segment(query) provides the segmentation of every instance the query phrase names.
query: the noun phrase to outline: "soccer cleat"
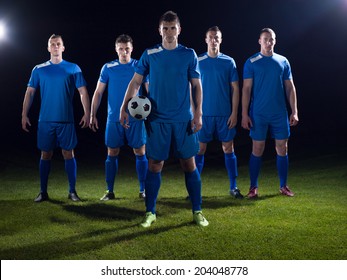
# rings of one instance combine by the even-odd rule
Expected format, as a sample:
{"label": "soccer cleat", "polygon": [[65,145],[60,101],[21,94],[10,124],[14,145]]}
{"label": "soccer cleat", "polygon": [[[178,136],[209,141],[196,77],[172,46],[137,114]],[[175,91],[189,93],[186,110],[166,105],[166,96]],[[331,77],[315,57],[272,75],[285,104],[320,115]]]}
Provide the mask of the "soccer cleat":
{"label": "soccer cleat", "polygon": [[40,192],[36,198],[35,197],[34,202],[40,202],[49,200],[48,193],[44,193]]}
{"label": "soccer cleat", "polygon": [[115,197],[114,192],[106,191],[106,192],[102,198],[99,199],[102,201],[106,201],[115,199]]}
{"label": "soccer cleat", "polygon": [[257,198],[258,196],[258,188],[256,187],[251,187],[248,194],[247,195],[248,198]]}
{"label": "soccer cleat", "polygon": [[145,196],[145,192],[139,192],[139,198],[145,199],[146,195]]}
{"label": "soccer cleat", "polygon": [[243,199],[244,197],[240,192],[240,190],[236,188],[229,191],[230,195],[237,199]]}
{"label": "soccer cleat", "polygon": [[200,226],[205,227],[209,225],[209,223],[204,216],[203,217],[202,211],[194,211],[193,216],[193,220],[196,224]]}
{"label": "soccer cleat", "polygon": [[69,192],[68,199],[70,199],[75,202],[81,201],[81,200],[78,196],[76,192],[71,192],[70,194]]}
{"label": "soccer cleat", "polygon": [[152,223],[156,221],[156,214],[154,214],[151,212],[146,212],[145,216],[141,224],[139,225],[141,226],[145,228],[146,228],[150,227]]}
{"label": "soccer cleat", "polygon": [[294,195],[294,193],[290,190],[288,186],[285,186],[280,188],[280,193],[286,196],[293,197]]}

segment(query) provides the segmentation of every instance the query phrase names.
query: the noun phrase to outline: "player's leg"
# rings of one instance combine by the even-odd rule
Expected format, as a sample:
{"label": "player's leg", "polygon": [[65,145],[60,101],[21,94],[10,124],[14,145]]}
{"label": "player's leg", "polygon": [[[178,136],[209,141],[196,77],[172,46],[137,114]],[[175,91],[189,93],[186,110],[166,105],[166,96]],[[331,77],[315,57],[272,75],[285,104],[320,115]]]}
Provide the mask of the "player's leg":
{"label": "player's leg", "polygon": [[249,163],[250,183],[250,190],[248,194],[246,195],[250,198],[254,198],[257,197],[258,193],[258,180],[260,172],[262,160],[262,155],[265,148],[265,141],[266,140],[262,141],[253,140],[252,143],[252,153],[250,157]]}
{"label": "player's leg", "polygon": [[224,154],[225,166],[228,174],[230,186],[229,184],[229,190],[230,194],[236,198],[240,199],[244,198],[240,191],[237,187],[237,181],[238,171],[237,162],[237,158],[234,151],[234,145],[233,140],[226,142],[222,142],[222,147]]}
{"label": "player's leg", "polygon": [[105,201],[115,199],[114,189],[116,177],[118,172],[118,157],[120,152],[120,148],[124,143],[124,129],[119,123],[115,123],[107,122],[105,132],[105,144],[107,147],[107,156],[105,162],[105,171],[106,191],[104,195],[99,200]]}
{"label": "player's leg", "polygon": [[237,159],[236,155],[234,151],[234,143],[233,139],[235,138],[236,134],[236,129],[232,128],[230,129],[228,124],[229,120],[229,117],[213,117],[214,127],[215,127],[214,132],[215,137],[222,143],[222,147],[224,155],[224,160],[229,179],[229,193],[236,198],[240,199],[244,198],[240,191],[237,187],[237,183],[236,181],[238,174]]}
{"label": "player's leg", "polygon": [[[199,142],[199,150],[198,154],[196,154],[195,158],[195,162],[197,170],[198,170],[199,174],[201,174],[204,166],[204,155],[206,151],[207,147],[207,143]],[[188,200],[189,198],[189,194],[186,198]]]}
{"label": "player's leg", "polygon": [[145,145],[144,145],[141,147],[133,150],[136,158],[136,170],[139,182],[139,197],[141,198],[145,198],[145,181],[148,168],[148,162],[147,158],[145,154]]}
{"label": "player's leg", "polygon": [[118,158],[120,150],[120,148],[115,148],[107,147],[107,157],[105,161],[105,176],[106,186],[107,190],[103,197],[100,200],[106,201],[107,200],[115,199],[114,191],[115,179],[118,172]]}
{"label": "player's leg", "polygon": [[39,164],[40,184],[40,192],[34,201],[37,202],[41,202],[49,199],[47,190],[48,188],[48,180],[51,168],[51,162],[53,154],[53,150],[56,145],[56,137],[54,132],[54,128],[50,123],[44,122],[38,122],[37,141],[37,146],[41,151],[41,155]]}
{"label": "player's leg", "polygon": [[192,133],[191,128],[190,122],[186,123],[181,123],[173,124],[174,137],[174,141],[173,146],[175,155],[180,159],[180,163],[185,175],[185,180],[186,188],[190,198],[192,205],[193,217],[193,221],[200,226],[208,226],[208,222],[202,214],[202,193],[201,195],[202,186],[200,174],[196,166],[195,159],[195,155],[197,154],[199,147],[198,136],[196,133]]}
{"label": "player's leg", "polygon": [[77,144],[77,137],[74,124],[72,123],[65,124],[57,124],[56,128],[57,140],[58,145],[62,148],[62,153],[65,163],[65,170],[68,178],[69,186],[69,193],[68,198],[74,201],[80,201],[80,199],[77,195],[76,191],[77,169],[77,163],[74,154],[74,149]]}
{"label": "player's leg", "polygon": [[80,201],[79,197],[77,195],[76,190],[77,170],[77,164],[76,160],[74,156],[74,151],[72,150],[68,150],[62,149],[62,154],[64,158],[65,164],[65,171],[67,175],[69,184],[69,194],[68,198],[74,201]]}
{"label": "player's leg", "polygon": [[148,161],[146,155],[145,156],[146,150],[146,133],[144,123],[143,121],[136,121],[131,123],[130,128],[125,131],[129,146],[132,147],[136,158],[136,170],[139,182],[139,198],[145,198],[145,181],[148,168]]}
{"label": "player's leg", "polygon": [[195,160],[196,166],[200,174],[201,174],[204,166],[204,161],[205,157],[204,156],[206,152],[207,148],[207,143],[213,140],[213,135],[215,128],[214,120],[213,117],[204,117],[203,115],[203,124],[204,124],[200,131],[197,132],[198,137],[199,141],[199,150],[195,157]]}
{"label": "player's leg", "polygon": [[199,151],[197,155],[195,157],[196,166],[198,170],[198,171],[201,175],[204,165],[204,155],[206,151],[207,147],[207,143],[199,142]]}
{"label": "player's leg", "polygon": [[276,162],[279,177],[280,185],[280,192],[284,195],[292,197],[294,194],[287,185],[288,171],[289,167],[288,154],[288,139],[290,135],[290,130],[288,117],[285,115],[281,115],[274,118],[271,124],[271,132],[272,136],[275,140],[275,147],[277,155]]}
{"label": "player's leg", "polygon": [[148,158],[148,168],[145,183],[145,199],[146,213],[144,219],[140,225],[143,227],[150,227],[152,223],[156,220],[156,203],[160,188],[161,184],[161,175],[162,169],[164,165],[164,160],[168,159],[170,148],[171,142],[166,140],[171,138],[171,129],[170,124],[162,123],[152,123],[154,122],[148,124],[147,139],[146,150]]}
{"label": "player's leg", "polygon": [[256,198],[258,195],[258,180],[260,172],[262,160],[262,156],[265,149],[265,145],[266,141],[269,124],[267,118],[261,115],[252,116],[252,121],[253,125],[250,130],[250,136],[252,139],[252,152],[249,161],[250,186],[250,189],[247,195],[250,198]]}
{"label": "player's leg", "polygon": [[39,164],[40,184],[40,192],[34,201],[37,202],[41,202],[49,199],[47,190],[48,186],[48,180],[51,168],[51,161],[53,153],[53,151],[45,152],[46,151],[41,151],[41,156]]}

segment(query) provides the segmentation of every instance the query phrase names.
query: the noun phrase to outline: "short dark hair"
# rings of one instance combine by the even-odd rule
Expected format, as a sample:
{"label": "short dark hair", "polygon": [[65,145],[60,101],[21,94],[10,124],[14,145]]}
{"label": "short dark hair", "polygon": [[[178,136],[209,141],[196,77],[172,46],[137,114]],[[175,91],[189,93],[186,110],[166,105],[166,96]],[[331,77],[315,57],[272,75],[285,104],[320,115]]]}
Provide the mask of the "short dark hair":
{"label": "short dark hair", "polygon": [[53,34],[49,37],[48,42],[49,45],[49,41],[52,39],[59,39],[59,37],[62,41],[64,43],[61,35],[55,34]]}
{"label": "short dark hair", "polygon": [[266,27],[266,28],[261,29],[260,33],[259,37],[260,36],[264,33],[270,33],[274,35],[275,38],[276,36],[276,35],[274,31],[270,28]]}
{"label": "short dark hair", "polygon": [[206,32],[206,34],[211,31],[216,32],[221,32],[222,33],[219,27],[217,26],[213,26],[209,28],[208,28]]}
{"label": "short dark hair", "polygon": [[132,37],[126,34],[123,34],[119,35],[116,39],[115,44],[120,43],[126,43],[131,42],[129,43],[133,44],[133,39],[131,38]]}
{"label": "short dark hair", "polygon": [[159,27],[162,23],[163,22],[177,22],[180,26],[180,21],[178,16],[177,13],[176,13],[172,11],[168,11],[166,12],[160,17],[159,22]]}

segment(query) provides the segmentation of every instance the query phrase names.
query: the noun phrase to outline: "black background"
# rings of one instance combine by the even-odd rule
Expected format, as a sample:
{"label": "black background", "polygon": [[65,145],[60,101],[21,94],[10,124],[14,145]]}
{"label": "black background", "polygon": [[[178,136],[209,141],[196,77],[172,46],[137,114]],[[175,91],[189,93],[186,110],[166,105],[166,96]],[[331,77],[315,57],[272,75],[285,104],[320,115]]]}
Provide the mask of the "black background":
{"label": "black background", "polygon": [[[66,49],[62,58],[76,63],[81,67],[88,84],[88,90],[91,98],[94,91],[101,67],[104,63],[116,58],[114,47],[115,38],[123,32],[132,36],[134,40],[134,48],[133,57],[138,59],[145,48],[149,47],[161,41],[158,31],[158,19],[167,9],[177,12],[181,20],[182,30],[178,43],[194,48],[198,54],[207,50],[204,38],[206,29],[217,24],[223,32],[222,52],[233,57],[236,61],[242,87],[242,68],[246,59],[259,50],[258,38],[260,29],[267,27],[273,28],[277,35],[277,44],[274,51],[287,57],[291,64],[298,97],[299,125],[293,129],[289,149],[297,152],[314,147],[319,154],[322,150],[345,146],[347,113],[347,94],[345,85],[347,77],[347,0],[254,0],[226,1],[216,0],[205,3],[201,1],[143,1],[139,3],[132,1],[52,1],[0,0],[0,20],[7,25],[7,39],[0,41],[0,86],[1,154],[21,153],[30,154],[37,153],[36,144],[36,126],[39,108],[39,95],[37,94],[30,112],[30,118],[33,125],[30,133],[25,133],[21,128],[21,114],[23,98],[31,71],[35,65],[48,60],[47,41],[51,34],[62,34]],[[96,134],[89,130],[77,129],[79,140],[77,151],[85,159],[96,155],[105,156],[104,137],[104,124],[106,117],[106,96],[104,96],[99,112],[99,119],[102,123],[100,131]],[[250,154],[248,133],[238,125],[238,134],[235,140],[236,148],[241,153]],[[76,123],[82,116],[82,106],[76,93]]]}

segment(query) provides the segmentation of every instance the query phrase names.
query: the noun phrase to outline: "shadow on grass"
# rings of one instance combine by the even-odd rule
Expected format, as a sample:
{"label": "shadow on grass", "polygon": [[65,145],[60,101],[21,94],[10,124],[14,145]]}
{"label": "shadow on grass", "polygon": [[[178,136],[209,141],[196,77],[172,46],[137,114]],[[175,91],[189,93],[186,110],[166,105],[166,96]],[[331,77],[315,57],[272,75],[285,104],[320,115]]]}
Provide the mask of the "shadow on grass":
{"label": "shadow on grass", "polygon": [[[135,228],[132,233],[126,232],[122,234],[115,234],[115,229],[108,229],[91,231],[86,233],[52,241],[42,243],[3,250],[0,250],[1,259],[21,259],[25,260],[29,259],[44,260],[44,259],[49,260],[64,259],[66,255],[70,260],[71,256],[82,254],[86,254],[107,246],[108,247],[121,242],[128,242],[143,236],[147,236],[150,234],[158,234],[172,230],[182,228],[193,224],[185,222],[174,226],[154,227],[150,229],[143,229],[136,225],[127,226],[127,229]],[[96,259],[97,256],[91,254],[89,259]],[[110,259],[117,259],[116,254]],[[87,239],[92,238],[92,241]]]}
{"label": "shadow on grass", "polygon": [[[238,207],[251,206],[258,201],[270,199],[279,196],[279,194],[270,194],[268,195],[262,195],[257,198],[250,199],[245,197],[244,199],[236,199],[230,196],[211,196],[207,197],[203,196],[202,201],[202,209],[217,209],[233,207]],[[191,203],[189,199],[183,198],[181,199],[176,197],[174,198],[164,198],[159,198],[156,205],[161,205],[176,209],[191,209]]]}
{"label": "shadow on grass", "polygon": [[97,219],[122,220],[129,221],[135,219],[144,214],[144,211],[136,210],[124,207],[119,207],[115,205],[111,205],[99,203],[95,203],[93,204],[63,205],[63,209],[66,211],[73,212],[77,214],[81,215],[90,219]]}

